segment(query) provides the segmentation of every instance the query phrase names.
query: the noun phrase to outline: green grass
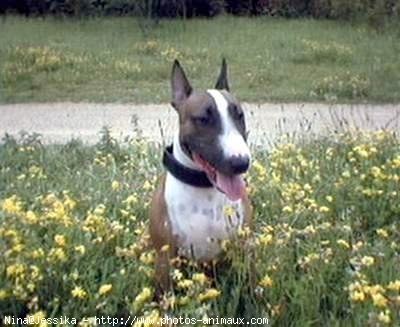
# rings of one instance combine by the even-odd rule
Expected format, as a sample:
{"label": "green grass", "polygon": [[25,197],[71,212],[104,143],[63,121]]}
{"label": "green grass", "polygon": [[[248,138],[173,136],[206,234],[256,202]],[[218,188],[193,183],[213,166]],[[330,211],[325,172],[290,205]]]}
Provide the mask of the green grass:
{"label": "green grass", "polygon": [[[78,321],[95,316],[127,317],[131,315],[156,318],[165,316],[194,318],[215,317],[269,318],[271,326],[398,326],[400,322],[400,236],[399,231],[400,201],[400,144],[398,139],[386,132],[364,134],[350,133],[294,142],[282,141],[270,152],[253,148],[255,159],[248,178],[254,210],[254,233],[241,232],[239,241],[227,245],[226,256],[232,262],[213,284],[208,280],[202,280],[199,269],[192,265],[177,267],[173,274],[177,284],[175,291],[160,302],[153,302],[153,252],[145,248],[148,222],[147,213],[150,198],[160,172],[160,149],[139,140],[118,144],[104,131],[102,141],[95,146],[87,147],[77,141],[61,146],[43,146],[37,137],[26,135],[19,141],[8,137],[0,147],[0,280],[0,311],[3,315],[47,317],[73,316]],[[251,263],[255,263],[256,279],[253,283],[248,282]]]}
{"label": "green grass", "polygon": [[172,60],[177,58],[181,61],[194,85],[200,88],[211,88],[215,82],[221,59],[224,55],[229,63],[232,88],[240,99],[253,102],[276,101],[399,102],[400,98],[400,34],[397,25],[390,25],[382,31],[377,32],[366,25],[341,22],[305,19],[301,20],[274,19],[265,17],[253,18],[220,17],[216,19],[195,19],[184,22],[178,20],[162,21],[159,26],[141,29],[146,24],[134,18],[110,18],[79,20],[67,19],[27,19],[8,15],[0,23],[1,32],[0,55],[0,102],[61,101],[131,102],[142,103],[168,102],[170,97],[169,78]]}

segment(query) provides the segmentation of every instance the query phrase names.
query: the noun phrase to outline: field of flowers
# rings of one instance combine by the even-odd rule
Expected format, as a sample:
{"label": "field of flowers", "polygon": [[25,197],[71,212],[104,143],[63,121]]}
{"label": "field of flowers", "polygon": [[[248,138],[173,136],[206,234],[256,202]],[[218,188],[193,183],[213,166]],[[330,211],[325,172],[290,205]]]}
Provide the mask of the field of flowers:
{"label": "field of flowers", "polygon": [[[227,58],[232,86],[239,99],[248,102],[316,102],[325,101],[343,103],[375,102],[380,103],[398,103],[400,99],[400,59],[399,24],[395,21],[382,24],[376,29],[361,21],[348,22],[322,19],[283,19],[268,17],[233,17],[224,15],[215,19],[163,20],[154,25],[134,17],[108,17],[85,19],[51,18],[8,16],[1,20],[2,38],[0,45],[0,103],[73,101],[73,102],[164,103],[170,101],[170,90],[168,84],[173,59],[178,59],[184,65],[192,83],[201,89],[209,88],[219,69],[222,55]],[[351,2],[343,0],[334,0],[343,5]],[[393,4],[395,0],[384,0]]]}
{"label": "field of flowers", "polygon": [[[282,139],[273,150],[267,152],[262,148],[254,148],[255,157],[248,181],[254,208],[254,231],[240,230],[238,242],[223,244],[231,265],[213,282],[193,263],[182,265],[176,259],[172,277],[176,282],[175,290],[159,302],[154,301],[153,265],[154,253],[147,248],[147,211],[151,194],[161,173],[160,148],[140,140],[128,140],[123,144],[116,143],[105,129],[101,140],[96,146],[88,147],[75,140],[63,146],[43,146],[36,135],[23,135],[19,141],[7,136],[0,148],[0,319],[7,315],[22,317],[75,317],[79,326],[93,326],[93,316],[129,317],[134,315],[159,319],[165,315],[190,318],[225,317],[268,317],[273,326],[398,326],[400,322],[400,142],[393,133],[385,132],[331,134],[327,137],[294,141]],[[255,265],[256,274],[249,274]]]}

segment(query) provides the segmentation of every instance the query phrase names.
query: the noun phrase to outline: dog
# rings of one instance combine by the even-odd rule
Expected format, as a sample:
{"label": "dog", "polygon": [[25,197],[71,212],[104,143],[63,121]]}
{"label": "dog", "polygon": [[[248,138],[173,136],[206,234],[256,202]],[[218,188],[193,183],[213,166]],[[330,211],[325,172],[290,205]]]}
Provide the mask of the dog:
{"label": "dog", "polygon": [[223,59],[219,76],[214,89],[200,92],[193,90],[180,63],[176,59],[173,65],[171,77],[172,97],[172,105],[179,117],[179,128],[174,137],[172,145],[166,148],[163,155],[163,164],[166,170],[159,186],[155,191],[150,206],[150,237],[152,245],[156,251],[156,267],[155,274],[158,285],[164,293],[171,288],[170,269],[170,260],[178,256],[202,263],[211,262],[219,257],[222,251],[221,242],[233,238],[241,227],[250,226],[251,220],[251,206],[246,190],[246,185],[242,175],[249,170],[251,156],[247,141],[247,133],[244,113],[240,104],[230,92],[228,80],[226,59]]}

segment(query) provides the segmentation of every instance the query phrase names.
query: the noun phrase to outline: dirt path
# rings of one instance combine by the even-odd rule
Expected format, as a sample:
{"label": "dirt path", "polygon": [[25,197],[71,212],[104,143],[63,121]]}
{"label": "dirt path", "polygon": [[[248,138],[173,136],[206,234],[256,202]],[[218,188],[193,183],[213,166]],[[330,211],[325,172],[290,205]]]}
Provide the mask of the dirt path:
{"label": "dirt path", "polygon": [[[136,126],[141,132],[143,136],[153,141],[162,141],[162,133],[167,143],[176,129],[177,115],[168,104],[156,105],[120,104],[68,103],[55,103],[53,104],[14,104],[0,105],[0,138],[6,133],[16,135],[21,131],[41,133],[44,143],[64,143],[73,138],[80,138],[86,143],[93,144],[99,140],[99,132],[103,126],[111,127],[112,135],[120,140],[126,137],[135,135]],[[282,133],[321,133],[328,130],[336,130],[342,127],[357,127],[369,130],[373,129],[386,128],[400,131],[400,104],[392,105],[340,105],[312,104],[243,104],[246,111],[251,143],[263,143],[271,141]]]}

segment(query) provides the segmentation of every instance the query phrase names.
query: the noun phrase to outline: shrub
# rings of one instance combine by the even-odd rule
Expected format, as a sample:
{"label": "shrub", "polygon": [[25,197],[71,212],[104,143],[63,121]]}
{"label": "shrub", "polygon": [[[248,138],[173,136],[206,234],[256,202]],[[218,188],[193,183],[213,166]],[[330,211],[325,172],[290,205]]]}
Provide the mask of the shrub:
{"label": "shrub", "polygon": [[237,1],[231,0],[49,0],[45,1],[35,0],[22,0],[16,1],[6,0],[0,2],[0,13],[9,12],[15,12],[27,15],[48,14],[81,16],[90,15],[136,15],[156,18],[165,17],[172,18],[177,17],[214,16],[225,10],[229,13],[236,15],[264,15],[292,17],[310,16],[320,18],[351,19],[359,17],[366,18],[374,25],[378,26],[389,17],[398,17],[400,13],[400,7],[397,0],[356,0],[352,1],[344,0],[241,0]]}
{"label": "shrub", "polygon": [[339,62],[343,63],[347,62],[352,58],[353,52],[351,47],[344,45],[340,44],[336,42],[323,43],[311,40],[303,39],[302,42],[303,49],[294,59],[295,62],[304,63],[311,63],[316,64],[326,62]]}
{"label": "shrub", "polygon": [[342,97],[352,99],[361,99],[367,96],[370,91],[371,83],[369,79],[365,76],[346,72],[345,74],[339,75],[328,76],[321,80],[316,82],[313,87],[312,94],[317,97],[330,101],[334,101]]}
{"label": "shrub", "polygon": [[188,0],[184,1],[178,0],[107,0],[50,0],[46,1],[34,0],[25,0],[15,1],[6,0],[0,4],[0,13],[10,12],[14,12],[27,15],[46,14],[75,16],[98,15],[139,15],[147,17],[183,17],[204,16],[211,17],[221,12],[223,8],[223,1],[217,0]]}
{"label": "shrub", "polygon": [[88,59],[84,56],[78,56],[68,53],[64,53],[58,50],[45,46],[17,46],[8,50],[8,60],[3,69],[3,74],[2,79],[7,83],[14,83],[20,79],[29,78],[34,74],[42,72],[45,73],[51,73],[63,67],[71,67],[83,64]]}
{"label": "shrub", "polygon": [[352,1],[344,0],[256,0],[239,0],[241,1],[225,0],[226,10],[230,13],[239,15],[248,14],[265,14],[275,16],[293,17],[310,16],[317,18],[351,19],[358,18],[367,18],[372,21],[376,21],[381,22],[388,17],[399,17],[400,7],[396,0],[356,0]]}

